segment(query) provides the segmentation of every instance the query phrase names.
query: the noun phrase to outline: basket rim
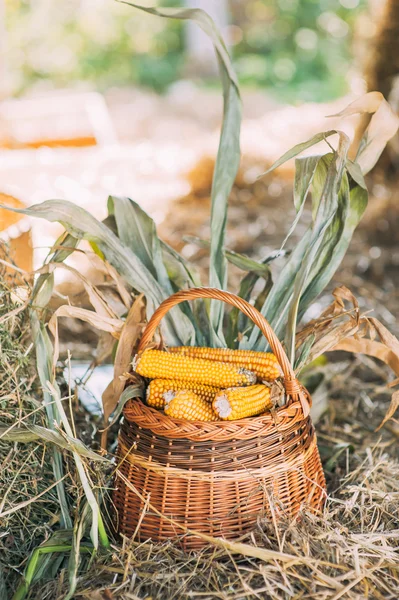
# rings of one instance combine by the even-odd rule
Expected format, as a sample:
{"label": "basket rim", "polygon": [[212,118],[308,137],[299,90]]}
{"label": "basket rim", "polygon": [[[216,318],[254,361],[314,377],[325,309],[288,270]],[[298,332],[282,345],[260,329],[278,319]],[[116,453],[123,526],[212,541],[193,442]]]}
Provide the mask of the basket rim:
{"label": "basket rim", "polygon": [[[310,418],[304,416],[300,400],[289,399],[287,403],[282,406],[257,416],[236,420],[205,421],[190,421],[170,417],[161,411],[147,405],[139,398],[135,398],[128,401],[124,407],[123,414],[127,422],[136,424],[141,428],[150,430],[154,433],[171,438],[185,438],[193,440],[200,440],[243,439],[247,439],[279,430],[283,431],[296,422],[301,422]],[[311,404],[311,398],[307,390],[303,389]]]}

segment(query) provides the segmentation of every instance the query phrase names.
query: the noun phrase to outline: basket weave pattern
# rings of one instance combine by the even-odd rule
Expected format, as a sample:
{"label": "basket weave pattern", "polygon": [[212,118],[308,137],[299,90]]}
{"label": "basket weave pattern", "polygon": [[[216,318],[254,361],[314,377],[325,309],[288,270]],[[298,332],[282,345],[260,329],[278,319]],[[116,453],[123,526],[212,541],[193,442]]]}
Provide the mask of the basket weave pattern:
{"label": "basket weave pattern", "polygon": [[[124,410],[124,420],[119,434],[118,463],[114,501],[118,513],[117,524],[118,531],[128,536],[136,535],[138,539],[165,540],[182,534],[187,529],[208,535],[233,539],[252,529],[259,515],[270,518],[272,510],[276,518],[283,511],[294,516],[304,504],[320,510],[325,497],[325,480],[316,443],[314,428],[308,415],[310,402],[308,394],[298,383],[280,343],[270,335],[269,326],[262,315],[257,313],[255,321],[265,334],[282,367],[288,398],[286,405],[263,415],[236,421],[204,422],[190,422],[173,419],[135,399],[127,403]],[[177,293],[162,304],[154,314],[148,325],[139,349],[145,349],[162,317],[176,302],[195,297],[216,297],[241,308],[247,304],[251,313],[256,310],[251,305],[231,294],[207,288],[199,288]],[[204,545],[204,540],[194,534],[184,535],[181,541],[185,549],[195,549]],[[285,360],[280,359],[279,353],[284,353]]]}

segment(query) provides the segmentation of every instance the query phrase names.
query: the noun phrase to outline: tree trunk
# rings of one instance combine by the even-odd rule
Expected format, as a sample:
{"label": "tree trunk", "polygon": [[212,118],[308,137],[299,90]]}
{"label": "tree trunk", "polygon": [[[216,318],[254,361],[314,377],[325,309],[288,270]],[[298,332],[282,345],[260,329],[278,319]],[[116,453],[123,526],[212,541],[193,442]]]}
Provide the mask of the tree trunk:
{"label": "tree trunk", "polygon": [[395,80],[399,75],[399,4],[398,0],[386,0],[381,16],[377,24],[377,28],[372,50],[372,55],[368,72],[366,76],[367,86],[369,91],[379,90],[388,99],[395,84]]}
{"label": "tree trunk", "polygon": [[[399,0],[387,0],[383,3],[379,0],[373,0],[375,3],[374,8],[377,12],[371,16],[377,20],[376,31],[371,47],[371,54],[365,74],[368,91],[380,91],[390,103],[394,110],[399,111]],[[399,173],[399,155],[398,151],[399,139],[397,134],[384,151],[378,163],[377,170],[387,179],[396,179]],[[366,116],[358,130],[364,130],[370,120]],[[372,5],[370,11],[374,12]]]}

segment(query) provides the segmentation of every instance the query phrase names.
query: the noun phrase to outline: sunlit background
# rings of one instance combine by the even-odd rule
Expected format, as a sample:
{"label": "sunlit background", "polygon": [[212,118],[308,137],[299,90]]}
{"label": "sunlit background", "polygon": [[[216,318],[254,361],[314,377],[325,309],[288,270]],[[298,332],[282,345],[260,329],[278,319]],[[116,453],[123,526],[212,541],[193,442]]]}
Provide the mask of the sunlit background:
{"label": "sunlit background", "polygon": [[[109,0],[71,0],[60,2],[49,0],[5,0],[5,19],[7,62],[7,92],[19,95],[30,90],[82,85],[103,91],[113,87],[137,85],[161,92],[180,79],[193,76],[202,62],[200,85],[212,85],[212,66],[205,65],[209,52],[203,36],[190,35],[192,27],[137,13],[125,5]],[[349,91],[352,84],[354,35],[366,37],[372,33],[372,22],[366,11],[365,0],[213,0],[186,3],[193,6],[202,6],[214,16],[232,53],[240,82],[246,86],[265,89],[280,100],[292,103],[300,101],[329,101]],[[170,0],[159,3],[164,6],[178,6],[184,3]]]}
{"label": "sunlit background", "polygon": [[[173,201],[190,193],[192,178],[186,176],[205,157],[215,157],[222,114],[222,96],[214,49],[203,32],[194,24],[155,17],[114,0],[0,0],[0,193],[14,198],[14,202],[28,205],[55,198],[72,200],[103,219],[109,193],[134,197],[161,225]],[[336,126],[339,122],[325,116],[336,113],[368,88],[365,74],[370,44],[376,33],[376,24],[385,3],[376,0],[182,0],[162,0],[159,5],[201,7],[213,16],[229,48],[241,87],[243,100],[242,153],[249,166],[244,175],[247,184],[289,147],[318,131]],[[62,227],[23,220],[9,228],[6,217],[1,226],[3,239],[14,239],[22,229],[33,228],[34,265],[39,265]],[[282,185],[273,181],[267,192],[272,199],[280,197]],[[338,125],[353,137],[355,122],[348,120]],[[149,7],[153,0],[142,0]]]}

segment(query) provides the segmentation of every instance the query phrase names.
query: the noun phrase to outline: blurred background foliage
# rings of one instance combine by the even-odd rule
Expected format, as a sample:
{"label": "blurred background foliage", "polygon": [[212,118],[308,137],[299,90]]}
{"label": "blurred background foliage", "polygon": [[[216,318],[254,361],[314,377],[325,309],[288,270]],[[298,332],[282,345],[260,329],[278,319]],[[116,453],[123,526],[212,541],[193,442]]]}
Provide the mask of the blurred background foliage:
{"label": "blurred background foliage", "polygon": [[[139,84],[163,93],[175,80],[195,75],[195,68],[190,69],[190,58],[187,51],[187,35],[181,23],[158,19],[133,11],[122,4],[107,0],[72,0],[57,2],[50,0],[5,0],[8,65],[12,94],[22,94],[33,84],[43,87],[64,87],[74,82],[88,82],[101,91],[112,86]],[[270,90],[282,101],[294,102],[331,100],[348,92],[352,60],[351,55],[355,23],[365,8],[366,0],[230,0],[227,5],[226,24],[223,33],[231,49],[241,84]],[[183,0],[164,0],[155,4],[174,6],[184,4]],[[200,0],[190,5],[202,6]],[[211,75],[206,83],[213,83]]]}

